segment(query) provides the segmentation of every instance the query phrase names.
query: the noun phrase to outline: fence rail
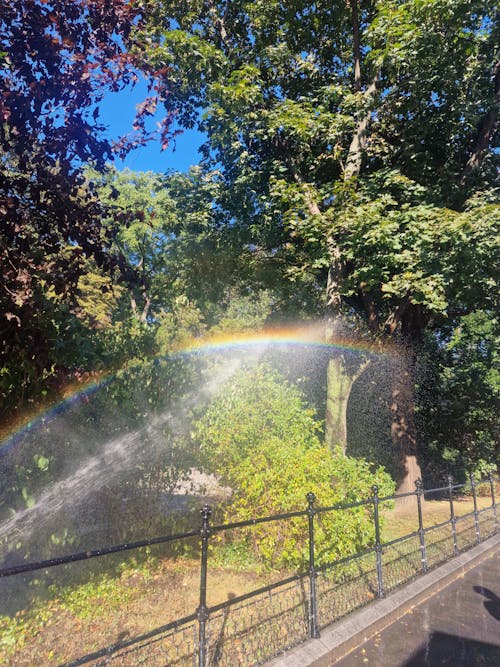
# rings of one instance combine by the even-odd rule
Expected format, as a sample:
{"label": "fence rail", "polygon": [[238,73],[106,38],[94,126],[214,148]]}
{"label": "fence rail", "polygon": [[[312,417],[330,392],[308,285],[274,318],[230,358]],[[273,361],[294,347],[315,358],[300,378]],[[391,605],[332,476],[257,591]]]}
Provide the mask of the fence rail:
{"label": "fence rail", "polygon": [[[499,480],[491,474],[481,481],[469,474],[467,483],[456,484],[450,475],[445,486],[425,490],[420,481],[415,482],[415,491],[379,498],[377,486],[372,487],[372,496],[364,500],[327,507],[317,506],[314,493],[307,493],[305,510],[296,511],[219,525],[211,525],[211,508],[205,504],[201,510],[201,522],[198,528],[187,532],[162,536],[0,569],[0,579],[103,556],[198,537],[200,542],[199,605],[192,613],[145,634],[84,656],[66,665],[106,664],[115,659],[121,664],[136,664],[128,661],[134,652],[151,649],[151,645],[161,642],[159,664],[210,666],[259,664],[308,638],[318,638],[322,628],[375,598],[383,598],[389,591],[498,532],[498,522],[494,483]],[[306,569],[218,604],[210,606],[207,601],[209,558],[209,544],[213,535],[265,523],[285,521],[299,517],[307,518],[308,562]],[[316,542],[317,516],[332,512],[339,512],[362,506],[368,507],[373,520],[373,544],[364,550],[326,564],[317,564]],[[380,503],[415,496],[418,529],[384,543],[381,536]],[[424,498],[441,493],[449,502],[449,519],[432,525],[425,525]],[[459,516],[455,514],[456,495],[467,487],[472,496],[473,511]],[[477,486],[487,484],[490,504],[480,509],[477,500]],[[147,664],[156,664],[152,655]]]}

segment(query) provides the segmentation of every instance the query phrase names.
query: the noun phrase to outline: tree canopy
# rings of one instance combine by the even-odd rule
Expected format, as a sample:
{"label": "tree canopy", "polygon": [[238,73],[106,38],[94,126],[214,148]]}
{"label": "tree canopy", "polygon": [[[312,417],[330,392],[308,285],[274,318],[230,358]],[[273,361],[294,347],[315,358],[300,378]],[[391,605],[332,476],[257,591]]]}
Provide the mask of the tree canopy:
{"label": "tree canopy", "polygon": [[[219,202],[241,224],[251,225],[261,242],[271,230],[275,246],[287,251],[289,275],[298,279],[310,270],[320,277],[329,271],[328,300],[334,310],[355,308],[378,333],[398,331],[409,337],[419,336],[431,316],[449,305],[440,286],[434,299],[426,299],[423,293],[442,281],[441,270],[449,276],[465,270],[462,265],[439,267],[443,246],[463,243],[464,225],[452,216],[463,211],[472,195],[493,189],[497,173],[495,118],[500,76],[495,51],[498,35],[493,2],[453,2],[431,0],[404,2],[214,2],[184,3],[173,2],[151,3],[147,6],[148,25],[141,33],[145,63],[165,70],[165,85],[171,90],[165,105],[183,127],[197,125],[209,134],[204,150],[207,163],[220,168],[225,186]],[[360,236],[352,213],[361,206],[364,229]],[[480,214],[493,226],[499,223],[494,210],[487,208]],[[421,248],[415,250],[414,239],[425,236]],[[378,229],[389,213],[393,223]],[[385,232],[393,239],[389,257]],[[444,240],[441,226],[450,230]]]}
{"label": "tree canopy", "polygon": [[[278,0],[146,0],[140,3],[116,0],[110,3],[28,0],[14,4],[0,0],[1,116],[0,209],[5,220],[0,233],[3,280],[1,288],[2,397],[41,389],[60,367],[101,368],[183,345],[187,338],[321,312],[348,322],[341,333],[402,344],[408,357],[407,388],[393,387],[393,434],[411,430],[411,417],[397,407],[414,406],[415,356],[434,349],[439,369],[433,392],[463,395],[476,366],[494,366],[494,357],[479,361],[466,353],[468,341],[478,353],[490,347],[496,329],[499,210],[498,201],[498,106],[500,91],[496,5],[490,0],[361,0],[282,3]],[[119,142],[118,151],[145,140],[145,119],[163,105],[165,112],[160,131],[164,148],[176,132],[195,127],[206,134],[201,163],[184,174],[140,174],[104,167],[112,155],[99,120],[99,103],[107,91],[124,88],[142,71],[149,78],[151,94],[138,109],[135,139]],[[491,403],[497,381],[488,374],[475,415],[447,409],[439,413],[443,423],[460,418],[470,434],[482,432],[480,450],[491,456]],[[344,388],[328,398],[345,412],[355,373],[339,354],[343,368],[329,371],[330,388]],[[455,444],[470,454],[475,434],[461,444]],[[465,359],[469,371],[461,376],[456,359]],[[428,394],[425,383],[418,387],[417,400]],[[437,442],[437,429],[426,441]]]}
{"label": "tree canopy", "polygon": [[498,222],[498,104],[500,92],[496,6],[492,1],[396,0],[333,2],[204,1],[187,3],[170,1],[145,3],[145,24],[140,28],[141,62],[159,71],[170,92],[164,104],[182,128],[199,127],[209,137],[202,150],[204,167],[215,171],[221,186],[217,203],[231,220],[252,232],[255,248],[271,249],[275,258],[284,258],[288,278],[297,284],[313,282],[324,285],[324,302],[331,317],[350,316],[373,336],[403,343],[408,360],[407,387],[394,386],[393,434],[414,458],[416,438],[412,432],[413,374],[416,351],[429,331],[439,339],[441,327],[480,308],[491,313],[495,300]]}

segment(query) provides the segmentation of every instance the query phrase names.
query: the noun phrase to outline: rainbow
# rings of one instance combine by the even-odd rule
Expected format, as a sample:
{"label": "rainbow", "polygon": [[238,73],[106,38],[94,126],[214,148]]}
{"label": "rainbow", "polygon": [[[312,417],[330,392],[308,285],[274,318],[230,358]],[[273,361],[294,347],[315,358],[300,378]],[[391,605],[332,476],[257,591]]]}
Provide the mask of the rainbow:
{"label": "rainbow", "polygon": [[[241,350],[271,346],[289,346],[312,347],[334,350],[338,352],[354,352],[378,356],[388,354],[390,349],[365,341],[356,341],[344,339],[338,339],[330,341],[325,340],[324,327],[313,326],[264,330],[255,334],[241,333],[217,335],[193,340],[188,344],[175,350],[168,355],[158,355],[150,360],[172,357],[216,353],[232,350]],[[53,420],[78,402],[86,399],[112,382],[116,376],[116,372],[111,372],[67,388],[63,399],[48,407],[44,406],[38,413],[30,415],[29,419],[14,428],[0,443],[0,450],[10,449],[28,433]]]}
{"label": "rainbow", "polygon": [[48,407],[45,406],[31,416],[19,426],[16,426],[0,443],[0,451],[10,448],[20,441],[28,433],[48,423],[60,414],[64,414],[71,406],[89,397],[112,382],[116,374],[107,373],[102,375],[97,379],[88,380],[87,382],[79,382],[74,390],[71,391],[70,387],[66,388],[64,398]]}
{"label": "rainbow", "polygon": [[276,345],[295,345],[311,347],[311,346],[341,351],[349,351],[372,354],[387,353],[383,349],[372,344],[367,341],[355,341],[344,339],[340,340],[326,341],[325,336],[320,334],[317,325],[316,327],[286,328],[264,330],[258,333],[252,334],[245,333],[228,335],[224,334],[194,340],[187,346],[175,351],[179,354],[189,354],[195,352],[209,353],[222,351],[230,349],[239,349]]}

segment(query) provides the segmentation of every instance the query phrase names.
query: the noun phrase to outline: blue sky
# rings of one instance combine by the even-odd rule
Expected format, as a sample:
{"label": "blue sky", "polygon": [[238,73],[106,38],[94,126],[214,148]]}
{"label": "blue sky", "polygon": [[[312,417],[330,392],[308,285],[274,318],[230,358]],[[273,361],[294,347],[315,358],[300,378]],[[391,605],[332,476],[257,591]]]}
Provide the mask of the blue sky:
{"label": "blue sky", "polygon": [[[159,141],[149,142],[146,146],[132,151],[123,162],[117,158],[114,164],[119,169],[126,167],[138,171],[149,171],[163,172],[171,169],[182,171],[187,170],[190,165],[195,164],[199,161],[199,155],[197,151],[204,139],[204,135],[195,130],[189,130],[178,136],[163,153]],[[100,119],[108,128],[107,137],[116,140],[119,136],[131,132],[135,111],[135,106],[147,97],[147,89],[145,83],[141,81],[136,86],[117,93],[109,93],[105,99],[99,104],[100,112]]]}

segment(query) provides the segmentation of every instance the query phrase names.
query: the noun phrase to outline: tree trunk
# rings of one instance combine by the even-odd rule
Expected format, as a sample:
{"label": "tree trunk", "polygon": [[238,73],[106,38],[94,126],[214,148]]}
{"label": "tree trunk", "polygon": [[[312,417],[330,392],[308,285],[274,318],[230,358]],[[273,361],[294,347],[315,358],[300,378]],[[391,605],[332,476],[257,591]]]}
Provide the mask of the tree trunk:
{"label": "tree trunk", "polygon": [[[325,424],[325,444],[331,448],[339,444],[345,453],[347,446],[347,406],[353,384],[366,367],[367,361],[352,369],[343,355],[339,355],[329,361],[327,373],[327,394]],[[345,267],[341,251],[333,236],[329,236],[327,240],[330,263],[327,286],[327,309],[334,318],[339,316],[342,302],[341,287]],[[362,160],[362,154],[366,141],[366,134],[370,121],[369,112],[359,118],[350,143],[344,175],[345,180],[360,174]],[[360,22],[358,0],[349,0],[353,32],[353,50],[354,90],[360,93],[362,86],[361,65]],[[365,95],[369,96],[375,93],[378,79],[377,76],[367,88]]]}
{"label": "tree trunk", "polygon": [[[404,352],[401,356],[401,362],[397,366],[393,379],[391,399],[391,435],[394,447],[403,457],[405,472],[398,486],[397,493],[406,493],[415,491],[415,481],[422,478],[421,470],[417,460],[417,442],[414,415],[414,391],[415,387],[414,372],[414,360],[413,355]],[[412,497],[399,500],[400,504],[412,503]]]}
{"label": "tree trunk", "polygon": [[365,369],[369,361],[365,360],[355,368],[349,369],[344,355],[340,354],[329,360],[327,371],[327,394],[325,424],[325,445],[332,449],[339,444],[345,454],[347,447],[347,407],[352,387]]}
{"label": "tree trunk", "polygon": [[349,394],[354,381],[347,373],[341,355],[329,360],[327,371],[327,394],[325,428],[325,443],[331,450],[339,444],[345,453],[347,446],[347,423],[346,419]]}

